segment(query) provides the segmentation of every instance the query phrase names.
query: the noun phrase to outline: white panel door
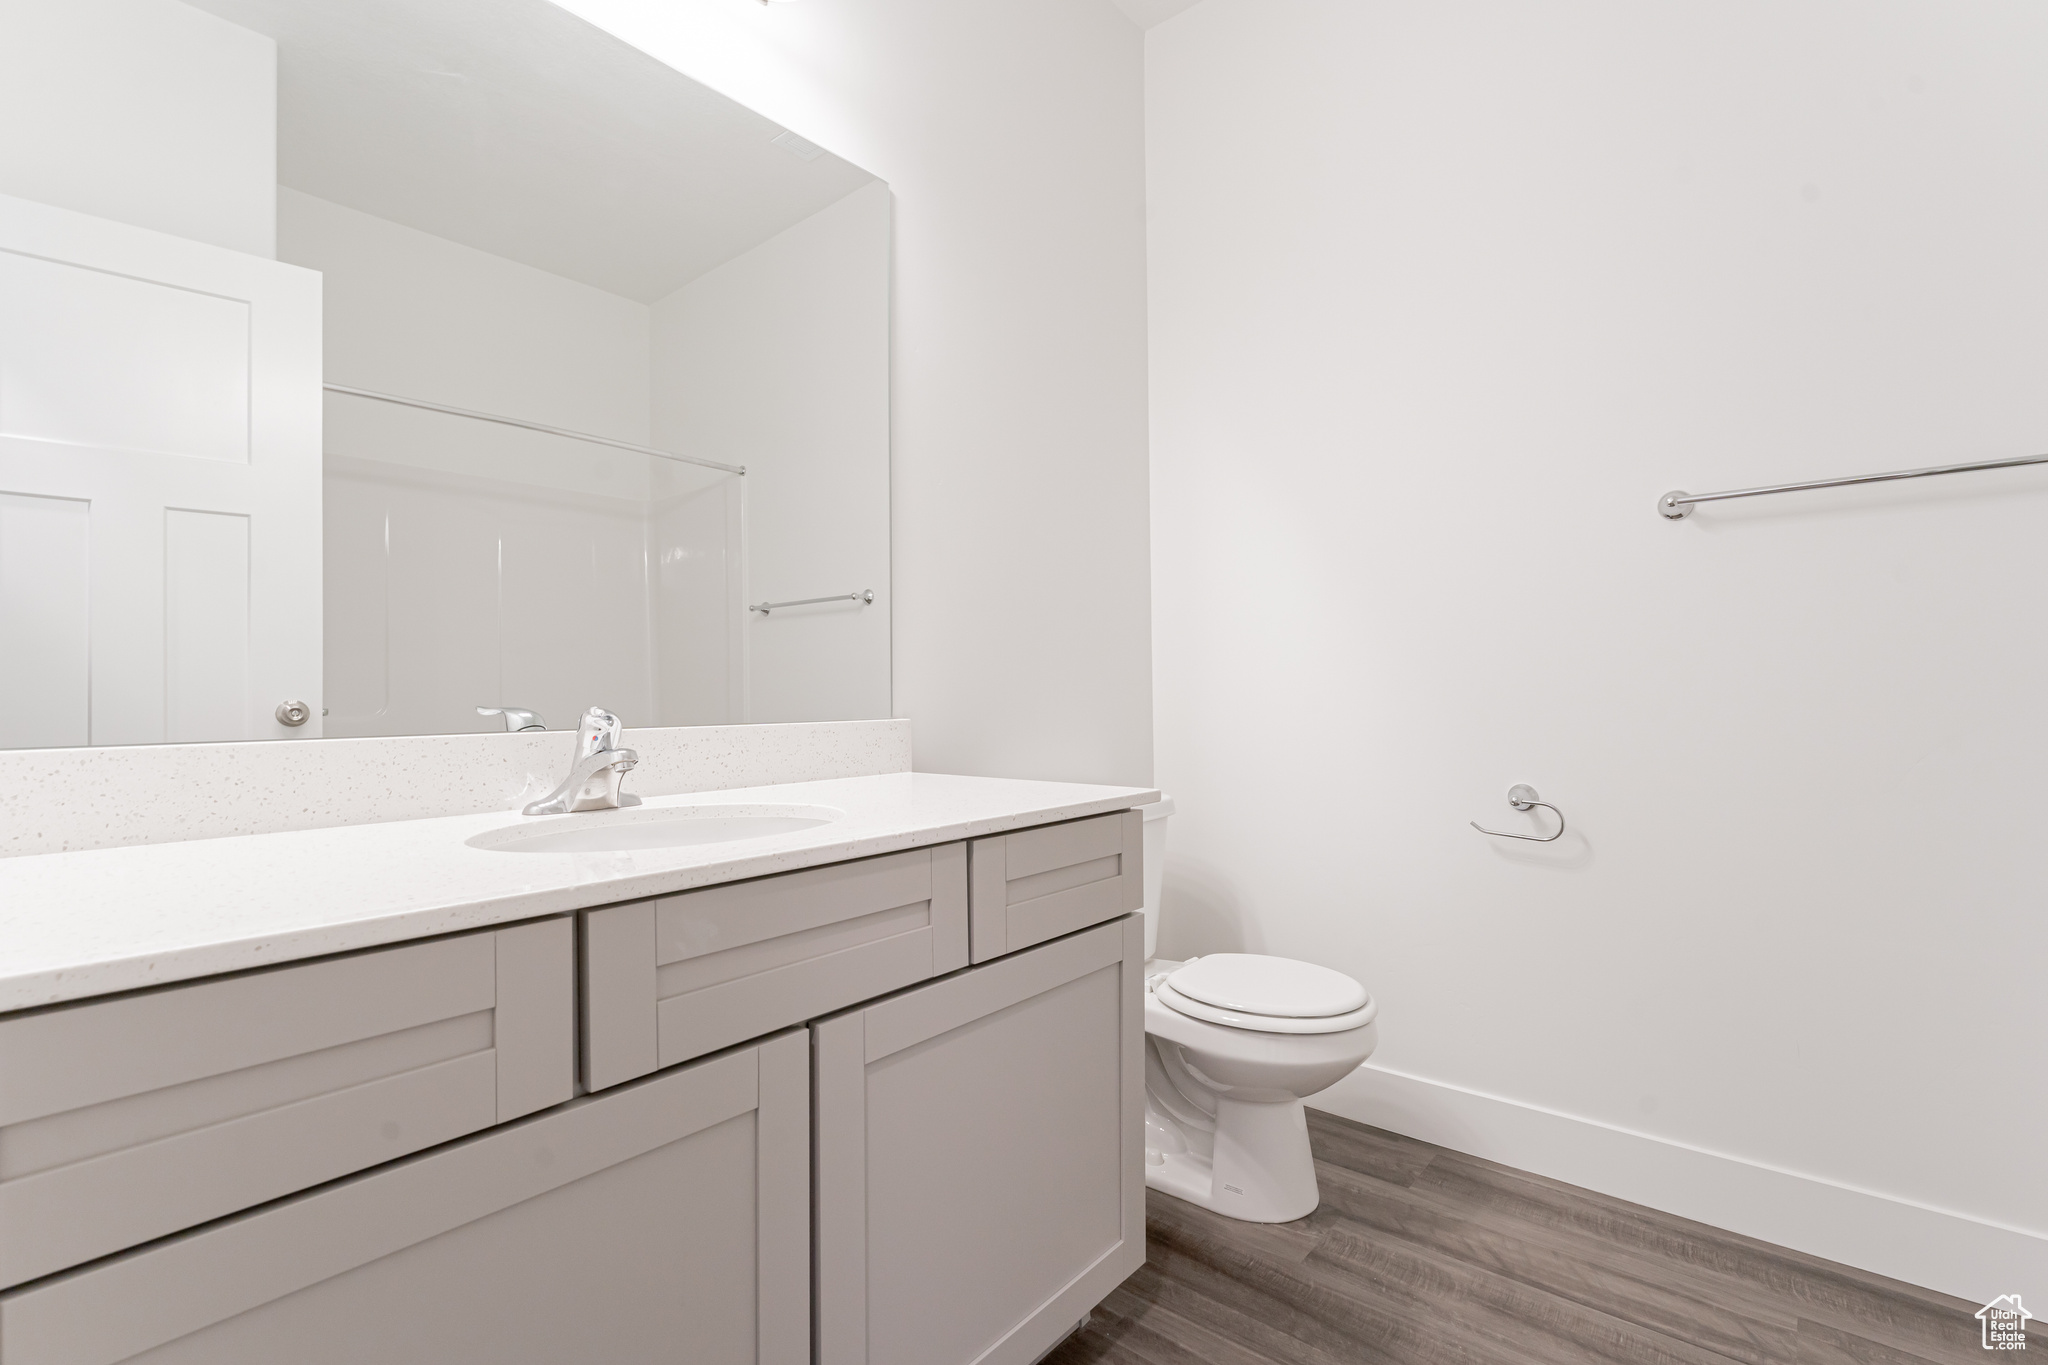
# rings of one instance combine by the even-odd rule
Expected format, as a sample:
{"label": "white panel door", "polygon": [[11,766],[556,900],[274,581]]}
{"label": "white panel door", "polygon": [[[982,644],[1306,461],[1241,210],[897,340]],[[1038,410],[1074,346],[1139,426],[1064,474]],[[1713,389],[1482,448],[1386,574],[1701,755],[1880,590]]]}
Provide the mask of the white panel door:
{"label": "white panel door", "polygon": [[[235,740],[319,735],[322,685],[321,280],[315,271],[36,203],[0,195],[0,656],[0,747]],[[313,718],[294,730],[273,715],[286,699],[309,703]]]}

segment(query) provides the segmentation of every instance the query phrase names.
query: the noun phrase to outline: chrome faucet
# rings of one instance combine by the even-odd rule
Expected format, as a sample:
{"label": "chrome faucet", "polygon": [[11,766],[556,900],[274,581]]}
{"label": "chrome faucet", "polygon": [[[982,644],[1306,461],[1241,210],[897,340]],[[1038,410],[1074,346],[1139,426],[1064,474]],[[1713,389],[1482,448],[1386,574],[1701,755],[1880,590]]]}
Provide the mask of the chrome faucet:
{"label": "chrome faucet", "polygon": [[527,816],[562,814],[578,811],[616,808],[640,804],[640,797],[619,792],[622,776],[638,764],[637,751],[616,747],[622,726],[618,717],[594,706],[583,716],[578,731],[576,758],[566,779],[549,795],[524,807]]}
{"label": "chrome faucet", "polygon": [[506,731],[513,732],[545,730],[545,724],[537,713],[527,709],[477,706],[476,711],[480,717],[503,716]]}

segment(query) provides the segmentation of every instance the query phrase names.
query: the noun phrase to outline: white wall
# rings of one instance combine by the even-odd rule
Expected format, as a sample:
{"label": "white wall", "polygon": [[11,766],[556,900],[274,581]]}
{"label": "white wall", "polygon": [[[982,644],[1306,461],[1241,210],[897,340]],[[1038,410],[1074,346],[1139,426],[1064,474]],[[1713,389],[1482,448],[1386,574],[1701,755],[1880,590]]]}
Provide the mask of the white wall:
{"label": "white wall", "polygon": [[272,40],[172,0],[0,0],[0,192],[263,256],[273,255],[275,236],[276,138],[276,52]]}
{"label": "white wall", "polygon": [[568,7],[889,181],[895,204],[893,459],[894,696],[898,714],[914,718],[920,769],[1141,782],[1151,773],[1145,453],[1141,49],[1139,32],[1106,0],[877,0],[859,5],[757,5],[748,0],[568,0]]}
{"label": "white wall", "polygon": [[[1657,495],[2040,451],[2048,440],[2048,12],[2033,3],[1807,0],[1645,6],[1616,0],[1209,0],[1149,33],[1148,89],[1158,781],[1178,797],[1162,952],[1256,949],[1324,961],[1364,980],[1383,1003],[1380,1067],[1329,1094],[1332,1107],[1959,1293],[2048,1292],[2048,980],[2043,858],[2048,804],[2040,543],[2048,479],[2039,469],[1713,507],[1675,524],[1652,511]],[[1502,795],[1520,780],[1563,807],[1573,831],[1554,845],[1488,840],[1465,823],[1534,830]]]}
{"label": "white wall", "polygon": [[747,595],[752,601],[784,601],[871,590],[875,603],[833,603],[744,615],[748,654],[746,719],[757,722],[875,718],[890,715],[889,356],[889,188],[876,181],[700,277],[652,306],[656,445],[745,467]]}
{"label": "white wall", "polygon": [[649,313],[645,304],[286,187],[278,190],[280,257],[322,271],[327,280],[324,331],[327,382],[492,412],[643,444],[648,440],[650,403]]}

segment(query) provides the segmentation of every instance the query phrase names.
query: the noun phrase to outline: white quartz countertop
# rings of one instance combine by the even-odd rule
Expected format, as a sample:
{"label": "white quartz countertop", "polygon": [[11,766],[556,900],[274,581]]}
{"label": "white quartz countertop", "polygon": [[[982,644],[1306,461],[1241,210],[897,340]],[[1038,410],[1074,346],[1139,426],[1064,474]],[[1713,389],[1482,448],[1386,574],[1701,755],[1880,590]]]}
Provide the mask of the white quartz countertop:
{"label": "white quartz countertop", "polygon": [[[496,924],[1118,810],[1157,799],[1149,789],[915,773],[895,773],[648,798],[636,811],[809,805],[840,812],[829,824],[742,841],[606,853],[516,853],[471,847],[468,839],[532,821],[507,811],[0,859],[0,1011],[21,1009]],[[598,812],[566,820],[604,819],[630,813]]]}

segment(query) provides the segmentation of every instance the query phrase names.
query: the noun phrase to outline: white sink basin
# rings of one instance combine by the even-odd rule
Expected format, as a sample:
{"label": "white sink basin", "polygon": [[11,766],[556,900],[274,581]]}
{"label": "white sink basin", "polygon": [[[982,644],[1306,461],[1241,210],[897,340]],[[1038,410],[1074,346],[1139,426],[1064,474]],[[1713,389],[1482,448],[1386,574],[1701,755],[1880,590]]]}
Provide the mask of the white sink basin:
{"label": "white sink basin", "polygon": [[814,828],[840,819],[844,812],[823,806],[717,805],[591,812],[543,818],[477,835],[466,841],[469,846],[490,851],[563,854],[638,851],[753,840]]}

